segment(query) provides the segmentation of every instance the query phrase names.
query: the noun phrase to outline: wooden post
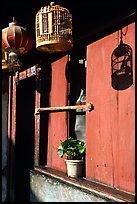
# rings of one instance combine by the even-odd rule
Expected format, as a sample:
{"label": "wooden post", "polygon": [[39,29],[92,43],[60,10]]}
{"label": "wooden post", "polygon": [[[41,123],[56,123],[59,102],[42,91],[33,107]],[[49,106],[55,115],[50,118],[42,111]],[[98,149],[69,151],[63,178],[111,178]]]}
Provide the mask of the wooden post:
{"label": "wooden post", "polygon": [[7,183],[8,183],[7,188],[7,200],[12,202],[14,201],[15,181],[15,174],[14,170],[15,162],[15,149],[16,125],[16,83],[15,76],[11,75],[10,77],[9,75],[9,99],[8,116],[8,176],[7,174],[8,178]]}

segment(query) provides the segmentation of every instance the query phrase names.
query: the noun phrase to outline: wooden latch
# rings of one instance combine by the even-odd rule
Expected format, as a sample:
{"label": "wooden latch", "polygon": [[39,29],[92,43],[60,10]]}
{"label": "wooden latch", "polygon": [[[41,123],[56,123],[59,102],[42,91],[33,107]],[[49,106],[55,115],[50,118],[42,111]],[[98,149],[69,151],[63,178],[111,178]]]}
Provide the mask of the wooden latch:
{"label": "wooden latch", "polygon": [[65,110],[80,109],[85,109],[85,111],[89,111],[89,112],[93,110],[94,110],[94,108],[93,104],[89,103],[88,103],[84,105],[78,105],[70,106],[66,106],[52,107],[39,108],[35,109],[35,115],[41,114],[39,113],[42,111],[60,111]]}

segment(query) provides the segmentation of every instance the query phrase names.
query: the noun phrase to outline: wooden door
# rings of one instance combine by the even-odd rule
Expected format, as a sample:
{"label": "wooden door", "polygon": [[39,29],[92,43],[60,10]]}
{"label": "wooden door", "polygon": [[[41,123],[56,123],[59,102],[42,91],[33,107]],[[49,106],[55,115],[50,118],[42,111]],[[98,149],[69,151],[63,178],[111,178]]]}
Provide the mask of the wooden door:
{"label": "wooden door", "polygon": [[135,24],[133,23],[121,29],[127,34],[123,38],[123,42],[129,45],[132,49],[132,56],[133,82],[130,87],[126,88],[122,90],[118,90],[114,89],[112,85],[111,70],[111,56],[114,49],[119,45],[120,41],[120,31],[115,32],[87,46],[87,67],[86,84],[87,102],[92,102],[94,105],[94,111],[86,113],[86,141],[87,145],[86,160],[86,175],[89,179],[103,183],[108,185],[131,193],[135,193]]}

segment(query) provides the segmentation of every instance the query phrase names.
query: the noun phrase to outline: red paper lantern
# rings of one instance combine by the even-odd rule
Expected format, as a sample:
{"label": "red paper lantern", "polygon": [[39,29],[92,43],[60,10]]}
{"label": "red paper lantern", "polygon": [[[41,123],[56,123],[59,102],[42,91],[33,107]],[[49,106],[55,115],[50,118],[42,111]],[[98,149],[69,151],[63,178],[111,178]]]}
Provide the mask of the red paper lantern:
{"label": "red paper lantern", "polygon": [[17,57],[18,55],[22,55],[26,53],[33,47],[34,43],[34,38],[31,34],[27,29],[23,27],[18,25],[17,22],[13,21],[14,22],[9,23],[9,27],[6,28],[2,30],[2,50],[3,52],[7,52],[9,56],[7,63],[7,68],[16,65],[14,64],[18,64],[17,61]]}

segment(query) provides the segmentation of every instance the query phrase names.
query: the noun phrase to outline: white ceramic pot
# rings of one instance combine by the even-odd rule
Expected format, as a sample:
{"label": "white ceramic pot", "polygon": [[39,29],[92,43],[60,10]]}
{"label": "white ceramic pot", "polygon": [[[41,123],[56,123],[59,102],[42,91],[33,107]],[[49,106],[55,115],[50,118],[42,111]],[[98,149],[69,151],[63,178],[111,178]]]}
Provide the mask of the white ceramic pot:
{"label": "white ceramic pot", "polygon": [[66,160],[67,169],[67,173],[69,177],[83,177],[84,167],[84,160],[67,160],[66,158],[65,162]]}

